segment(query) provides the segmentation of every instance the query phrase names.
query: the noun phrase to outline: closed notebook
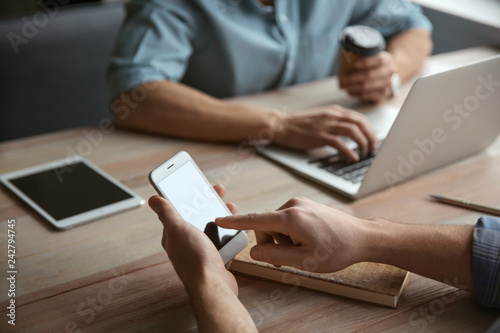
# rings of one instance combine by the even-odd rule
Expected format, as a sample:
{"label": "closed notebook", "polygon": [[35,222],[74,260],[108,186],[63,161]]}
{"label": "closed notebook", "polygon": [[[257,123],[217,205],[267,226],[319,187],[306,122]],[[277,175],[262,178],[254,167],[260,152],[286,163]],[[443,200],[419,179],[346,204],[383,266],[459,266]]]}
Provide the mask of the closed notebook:
{"label": "closed notebook", "polygon": [[248,252],[256,243],[254,231],[248,231],[249,243],[233,260],[229,269],[233,272],[253,277],[301,287],[380,305],[395,308],[410,278],[410,272],[389,265],[366,262],[355,264],[343,270],[333,273],[313,273],[286,266],[277,267],[266,263],[253,260]]}

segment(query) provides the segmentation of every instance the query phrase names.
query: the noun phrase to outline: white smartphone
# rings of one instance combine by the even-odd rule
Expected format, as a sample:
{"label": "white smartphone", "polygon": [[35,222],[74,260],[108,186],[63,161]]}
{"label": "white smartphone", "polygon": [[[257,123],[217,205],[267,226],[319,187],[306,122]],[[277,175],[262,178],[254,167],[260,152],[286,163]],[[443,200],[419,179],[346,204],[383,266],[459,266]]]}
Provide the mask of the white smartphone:
{"label": "white smartphone", "polygon": [[245,231],[220,228],[214,222],[215,218],[231,215],[230,211],[215,191],[188,153],[181,151],[153,170],[149,175],[149,179],[152,185],[159,194],[172,203],[182,218],[195,226],[206,234],[217,248],[224,262],[228,262],[248,244],[248,238]]}

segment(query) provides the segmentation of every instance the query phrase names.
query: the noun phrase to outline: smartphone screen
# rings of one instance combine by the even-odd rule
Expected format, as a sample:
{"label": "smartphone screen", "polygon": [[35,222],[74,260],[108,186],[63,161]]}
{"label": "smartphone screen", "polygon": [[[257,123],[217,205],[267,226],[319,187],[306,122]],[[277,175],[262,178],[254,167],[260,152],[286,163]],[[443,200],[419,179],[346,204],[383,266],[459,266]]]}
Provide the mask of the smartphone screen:
{"label": "smartphone screen", "polygon": [[222,202],[213,189],[206,181],[195,166],[192,161],[188,161],[165,178],[158,182],[157,186],[165,198],[171,202],[183,219],[189,222],[205,233],[212,241],[219,251],[231,238],[233,238],[239,231],[220,228],[214,223],[215,218],[231,215],[227,208]]}

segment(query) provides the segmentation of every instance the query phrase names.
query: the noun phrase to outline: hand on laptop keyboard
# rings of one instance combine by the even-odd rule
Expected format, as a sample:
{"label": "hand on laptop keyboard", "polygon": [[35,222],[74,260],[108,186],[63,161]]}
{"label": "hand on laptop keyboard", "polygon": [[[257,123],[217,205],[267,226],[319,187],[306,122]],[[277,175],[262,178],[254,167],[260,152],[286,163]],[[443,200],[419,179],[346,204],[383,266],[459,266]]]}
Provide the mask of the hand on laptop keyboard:
{"label": "hand on laptop keyboard", "polygon": [[324,167],[325,170],[343,178],[353,183],[359,183],[364,177],[375,156],[374,152],[369,154],[361,157],[359,162],[353,163],[345,160],[332,163]]}
{"label": "hand on laptop keyboard", "polygon": [[[375,131],[368,120],[363,114],[335,105],[330,105],[320,109],[299,114],[284,115],[280,116],[279,125],[275,128],[273,142],[278,145],[298,150],[305,150],[317,148],[327,145],[335,148],[352,161],[357,161],[359,158],[359,152],[365,154],[376,149],[377,145],[377,139]],[[359,147],[358,151],[350,149],[340,136],[352,139]]]}
{"label": "hand on laptop keyboard", "polygon": [[[376,153],[369,153],[363,156],[360,155],[360,160],[354,163],[346,158],[344,155],[336,154],[310,160],[309,163],[316,164],[320,168],[340,177],[355,184],[361,182],[374,159]],[[359,153],[358,149],[354,150]]]}

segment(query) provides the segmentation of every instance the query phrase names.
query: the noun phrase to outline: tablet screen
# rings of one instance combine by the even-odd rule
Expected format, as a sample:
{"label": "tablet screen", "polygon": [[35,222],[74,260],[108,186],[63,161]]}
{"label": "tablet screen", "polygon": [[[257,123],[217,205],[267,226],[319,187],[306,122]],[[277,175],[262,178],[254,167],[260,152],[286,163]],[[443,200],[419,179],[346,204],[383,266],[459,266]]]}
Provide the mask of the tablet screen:
{"label": "tablet screen", "polygon": [[86,212],[128,199],[133,196],[122,189],[82,162],[77,162],[66,165],[61,169],[51,169],[9,179],[10,183],[16,187],[30,199],[48,213],[56,220],[60,220]]}

